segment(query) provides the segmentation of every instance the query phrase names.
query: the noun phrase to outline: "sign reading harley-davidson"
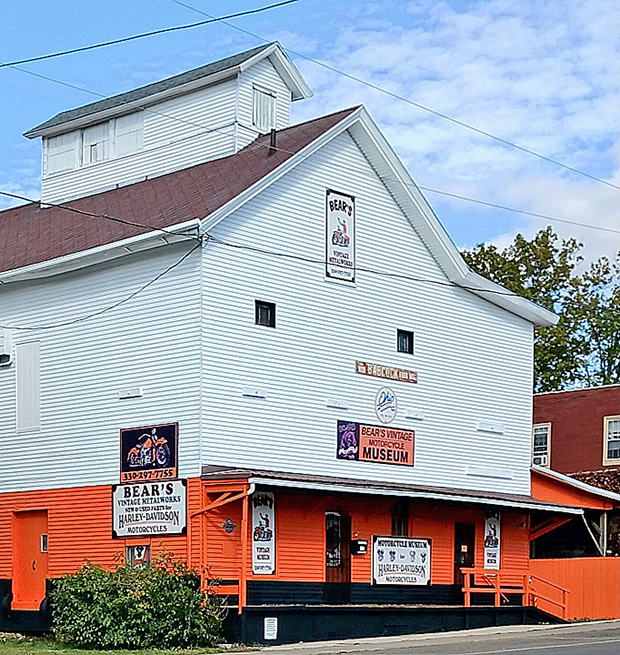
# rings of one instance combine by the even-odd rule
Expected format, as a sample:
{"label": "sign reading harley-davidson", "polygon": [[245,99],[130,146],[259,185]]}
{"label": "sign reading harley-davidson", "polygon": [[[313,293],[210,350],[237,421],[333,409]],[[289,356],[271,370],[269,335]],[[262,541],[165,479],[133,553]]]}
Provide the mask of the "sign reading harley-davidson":
{"label": "sign reading harley-davidson", "polygon": [[326,277],[355,283],[355,197],[327,189],[326,194]]}
{"label": "sign reading harley-davidson", "polygon": [[168,480],[177,478],[178,423],[137,428],[123,429],[120,432],[121,453],[120,470],[121,482],[133,482],[149,480]]}
{"label": "sign reading harley-davidson", "polygon": [[360,361],[356,361],[356,372],[359,374],[377,377],[387,379],[412,383],[418,383],[418,373],[415,371],[388,366]]}
{"label": "sign reading harley-davidson", "polygon": [[137,537],[151,535],[174,535],[185,534],[187,521],[186,480],[176,480],[133,484],[113,485],[112,490],[113,518],[113,537]]}

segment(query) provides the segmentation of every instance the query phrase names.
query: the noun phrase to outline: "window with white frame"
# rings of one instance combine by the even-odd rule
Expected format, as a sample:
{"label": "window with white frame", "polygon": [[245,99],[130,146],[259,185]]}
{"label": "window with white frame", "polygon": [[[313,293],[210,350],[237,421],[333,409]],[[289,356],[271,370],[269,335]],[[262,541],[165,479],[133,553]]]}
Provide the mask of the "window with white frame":
{"label": "window with white frame", "polygon": [[110,122],[101,123],[82,129],[82,165],[89,165],[109,158],[110,144]]}
{"label": "window with white frame", "polygon": [[252,121],[254,126],[262,133],[266,133],[276,126],[276,95],[274,93],[254,87],[253,90],[253,116]]}
{"label": "window with white frame", "polygon": [[539,466],[548,467],[550,466],[550,451],[551,429],[551,423],[546,423],[544,424],[537,424],[533,426],[532,463]]}
{"label": "window with white frame", "polygon": [[115,120],[114,149],[114,156],[119,157],[136,151],[142,149],[143,145],[143,136],[144,116],[142,112],[136,112],[120,117]]}
{"label": "window with white frame", "polygon": [[603,464],[617,464],[620,460],[620,416],[609,416],[604,418],[604,422],[605,454]]}
{"label": "window with white frame", "polygon": [[76,131],[51,137],[46,139],[47,173],[51,174],[74,169],[76,166],[76,154],[77,150],[76,145]]}

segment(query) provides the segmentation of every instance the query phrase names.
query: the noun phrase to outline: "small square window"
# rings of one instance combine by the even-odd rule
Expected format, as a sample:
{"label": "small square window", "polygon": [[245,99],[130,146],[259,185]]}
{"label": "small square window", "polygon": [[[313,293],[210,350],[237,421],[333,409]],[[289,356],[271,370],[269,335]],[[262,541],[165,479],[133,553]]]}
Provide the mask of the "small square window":
{"label": "small square window", "polygon": [[257,300],[255,302],[255,324],[275,328],[276,324],[276,304]]}
{"label": "small square window", "polygon": [[48,551],[48,535],[46,534],[41,534],[41,552],[43,553],[47,553]]}
{"label": "small square window", "polygon": [[397,351],[409,354],[414,354],[414,333],[410,331],[401,330],[397,330]]}

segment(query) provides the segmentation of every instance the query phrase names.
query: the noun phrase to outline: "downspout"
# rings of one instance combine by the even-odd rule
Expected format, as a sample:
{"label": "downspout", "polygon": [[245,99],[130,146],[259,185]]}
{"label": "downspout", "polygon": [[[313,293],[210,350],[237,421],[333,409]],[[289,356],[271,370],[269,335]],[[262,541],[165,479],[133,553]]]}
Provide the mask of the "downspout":
{"label": "downspout", "polygon": [[237,153],[239,148],[238,140],[239,112],[240,77],[240,73],[239,72],[236,77],[235,103],[234,112],[234,119],[233,142],[233,154]]}

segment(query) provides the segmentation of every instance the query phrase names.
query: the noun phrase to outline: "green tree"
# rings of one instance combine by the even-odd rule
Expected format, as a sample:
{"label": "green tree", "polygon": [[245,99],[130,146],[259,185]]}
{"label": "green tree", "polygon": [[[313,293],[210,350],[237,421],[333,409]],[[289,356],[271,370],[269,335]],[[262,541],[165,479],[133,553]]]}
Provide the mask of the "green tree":
{"label": "green tree", "polygon": [[534,390],[539,392],[563,389],[569,387],[620,382],[620,267],[617,260],[612,263],[605,257],[593,262],[584,272],[578,273],[584,260],[580,253],[582,246],[575,238],[560,240],[551,227],[540,230],[530,241],[519,233],[508,247],[500,249],[492,245],[480,244],[462,254],[473,270],[488,278],[558,314],[559,322],[556,326],[537,328],[535,333]]}

